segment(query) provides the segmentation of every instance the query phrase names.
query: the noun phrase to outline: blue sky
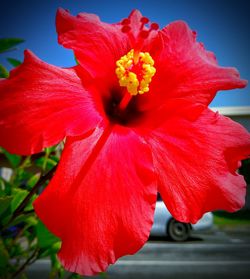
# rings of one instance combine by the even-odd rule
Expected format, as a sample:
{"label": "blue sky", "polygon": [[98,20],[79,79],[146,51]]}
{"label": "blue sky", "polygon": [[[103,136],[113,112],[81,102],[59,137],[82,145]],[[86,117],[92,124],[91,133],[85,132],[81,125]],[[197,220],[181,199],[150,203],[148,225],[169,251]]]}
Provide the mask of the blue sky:
{"label": "blue sky", "polygon": [[[135,8],[139,9],[142,13],[153,21],[157,22],[162,27],[175,20],[181,19],[186,21],[198,34],[198,40],[204,43],[207,48],[215,53],[220,65],[227,66],[234,66],[240,71],[242,78],[250,80],[250,1],[244,0],[168,0],[136,1],[74,0],[70,1],[62,0],[32,0],[11,0],[1,1],[0,18],[0,37],[19,37],[25,39],[25,43],[19,46],[17,51],[0,56],[0,62],[6,66],[9,67],[5,60],[6,57],[23,58],[23,50],[27,48],[32,50],[36,55],[45,61],[52,64],[65,67],[74,65],[74,60],[72,52],[58,45],[55,29],[55,14],[58,7],[68,8],[73,15],[83,11],[98,14],[102,20],[110,23],[119,21],[123,18],[127,17],[131,10]],[[250,91],[249,86],[245,89],[220,92],[211,105],[214,106],[250,106]]]}

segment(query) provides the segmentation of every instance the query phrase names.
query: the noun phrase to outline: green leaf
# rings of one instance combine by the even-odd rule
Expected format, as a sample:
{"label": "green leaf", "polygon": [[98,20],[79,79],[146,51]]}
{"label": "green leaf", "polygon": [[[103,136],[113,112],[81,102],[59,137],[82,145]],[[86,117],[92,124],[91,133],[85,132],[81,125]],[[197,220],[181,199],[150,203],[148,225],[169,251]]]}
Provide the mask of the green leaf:
{"label": "green leaf", "polygon": [[11,203],[11,212],[14,212],[17,208],[22,202],[28,193],[28,191],[21,189],[16,189],[18,188],[14,189],[13,190],[13,195],[14,197]]}
{"label": "green leaf", "polygon": [[38,181],[41,175],[39,172],[38,174],[36,174],[32,176],[28,179],[27,183],[26,183],[29,189],[33,188],[33,187]]}
{"label": "green leaf", "polygon": [[[66,278],[64,277],[65,271],[63,267],[57,257],[56,254],[50,254],[51,266],[51,272],[50,270],[49,278]],[[69,278],[71,277],[66,277]]]}
{"label": "green leaf", "polygon": [[9,196],[12,194],[13,185],[9,182],[4,179],[4,178],[0,176],[0,195],[1,197],[5,197],[6,195]]}
{"label": "green leaf", "polygon": [[6,157],[13,168],[16,168],[20,163],[22,158],[21,156],[9,153],[9,152],[2,148],[2,151]]}
{"label": "green leaf", "polygon": [[[30,222],[29,216],[34,215],[34,213],[30,213],[30,214],[21,215],[15,218],[12,222],[8,224],[9,226],[9,227],[18,225],[19,224],[25,222],[30,225],[34,225],[34,223],[30,224],[29,222]],[[9,218],[5,218],[3,221],[4,224],[9,223],[7,222],[11,219]]]}
{"label": "green leaf", "polygon": [[[81,275],[74,273],[72,273],[69,278],[72,279],[80,279],[83,277]],[[98,274],[100,275],[100,273]],[[107,276],[106,278],[108,278]],[[101,277],[102,276],[100,276],[100,277]]]}
{"label": "green leaf", "polygon": [[46,154],[50,154],[52,152],[56,151],[57,145],[56,145],[49,147],[45,148],[45,150]]}
{"label": "green leaf", "polygon": [[1,38],[0,41],[0,53],[7,52],[5,51],[13,50],[13,46],[14,47],[19,44],[23,42],[24,42],[24,40],[19,38]]}
{"label": "green leaf", "polygon": [[50,251],[53,253],[57,253],[61,247],[61,241],[57,241],[59,242],[56,242],[51,246]]}
{"label": "green leaf", "polygon": [[0,64],[0,78],[8,78],[9,74],[7,70],[4,66]]}
{"label": "green leaf", "polygon": [[36,226],[36,230],[37,234],[38,242],[39,247],[43,249],[53,247],[54,244],[61,241],[60,240],[59,238],[58,238],[48,231],[48,230],[41,221],[38,221],[37,225]]}
{"label": "green leaf", "polygon": [[[14,190],[13,188],[13,195],[14,197],[11,203],[11,210],[13,213],[22,202],[28,194],[29,192],[27,190],[15,188]],[[28,204],[26,205],[25,210],[27,210],[28,211],[33,209],[32,202],[36,199],[37,195],[35,194],[34,194]]]}
{"label": "green leaf", "polygon": [[[42,158],[37,159],[35,162],[36,165],[41,168],[41,169],[47,170],[51,170],[56,164],[57,166],[58,161],[55,160],[50,158],[44,157],[40,157]],[[44,165],[46,168],[44,169]]]}
{"label": "green leaf", "polygon": [[32,173],[26,170],[19,167],[19,168],[16,169],[15,175],[13,179],[13,185],[17,187],[23,188],[27,188],[29,191],[30,189],[27,184],[27,182],[33,175]]}
{"label": "green leaf", "polygon": [[7,61],[14,67],[16,67],[22,64],[22,62],[16,59],[12,58],[7,58]]}
{"label": "green leaf", "polygon": [[[9,256],[8,252],[1,241],[0,242],[0,267],[1,275],[7,275],[8,264]],[[5,277],[0,277],[3,278]]]}
{"label": "green leaf", "polygon": [[50,160],[51,158],[54,162],[58,163],[59,161],[59,157],[55,155],[50,155]]}
{"label": "green leaf", "polygon": [[34,216],[28,216],[30,217],[26,216],[27,217],[25,222],[26,222],[28,226],[33,226],[37,225],[38,221]]}
{"label": "green leaf", "polygon": [[6,196],[4,197],[0,197],[0,215],[2,215],[5,211],[11,204],[11,202],[13,198],[13,196]]}

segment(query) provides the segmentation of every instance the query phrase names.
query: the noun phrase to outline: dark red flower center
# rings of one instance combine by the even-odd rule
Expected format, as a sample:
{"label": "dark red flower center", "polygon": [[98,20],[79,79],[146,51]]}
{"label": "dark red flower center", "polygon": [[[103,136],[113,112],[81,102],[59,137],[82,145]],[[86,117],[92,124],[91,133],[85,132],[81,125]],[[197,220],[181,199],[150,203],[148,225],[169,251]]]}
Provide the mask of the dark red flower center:
{"label": "dark red flower center", "polygon": [[[131,125],[136,122],[140,120],[143,114],[143,113],[138,110],[137,107],[137,100],[136,98],[131,96],[126,90],[122,90],[119,88],[113,88],[110,93],[110,97],[108,100],[104,101],[104,109],[106,114],[108,118],[111,122],[119,123],[120,125],[127,126]],[[125,104],[121,107],[122,103],[126,103]]]}
{"label": "dark red flower center", "polygon": [[123,56],[116,62],[116,66],[117,66],[115,71],[119,82],[120,88],[116,89],[111,92],[111,99],[105,105],[105,110],[107,114],[111,121],[119,122],[120,124],[125,125],[131,122],[135,119],[137,121],[141,114],[137,111],[136,101],[134,97],[137,95],[141,95],[149,91],[149,85],[156,71],[154,67],[154,61],[148,52],[137,52],[132,49],[127,54]]}

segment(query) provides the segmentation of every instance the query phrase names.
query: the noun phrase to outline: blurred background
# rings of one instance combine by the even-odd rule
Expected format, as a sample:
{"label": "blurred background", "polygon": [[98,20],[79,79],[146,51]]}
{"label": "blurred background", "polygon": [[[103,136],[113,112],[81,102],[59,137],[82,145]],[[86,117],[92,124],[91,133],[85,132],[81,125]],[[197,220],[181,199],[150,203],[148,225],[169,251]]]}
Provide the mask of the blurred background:
{"label": "blurred background", "polygon": [[[153,22],[157,22],[161,28],[173,21],[181,19],[186,21],[192,29],[198,33],[198,41],[203,42],[207,49],[214,52],[220,65],[237,67],[243,79],[250,80],[250,1],[244,0],[193,0],[113,1],[82,0],[74,1],[58,0],[48,1],[1,0],[0,5],[0,38],[20,38],[26,40],[17,45],[13,51],[0,53],[0,64],[10,71],[13,67],[6,58],[14,58],[22,61],[24,49],[30,49],[40,58],[48,63],[63,67],[67,67],[75,65],[73,53],[58,44],[55,26],[55,16],[58,6],[67,9],[74,15],[80,12],[86,12],[98,14],[102,20],[110,23],[117,22],[128,16],[132,9],[138,9]],[[208,225],[198,230],[174,221],[168,216],[159,199],[156,220],[159,227],[155,227],[150,240],[140,252],[134,256],[124,258],[120,261],[106,273],[99,276],[105,278],[151,278],[155,276],[159,278],[248,278],[250,262],[250,235],[249,192],[245,209],[236,213],[216,212],[203,222]],[[76,278],[76,275],[65,274],[55,257],[55,253],[58,249],[58,239],[53,238],[42,224],[37,222],[33,215],[31,203],[28,207],[30,221],[21,221],[12,224],[11,230],[2,232],[0,237],[5,237],[4,245],[0,243],[0,278],[8,278],[3,271],[12,255],[29,258],[29,253],[23,254],[10,249],[17,246],[19,236],[26,237],[30,248],[35,240],[39,242],[39,250],[30,262],[35,259],[43,259],[28,267],[28,273],[19,278],[57,278],[65,276],[69,278]],[[1,150],[0,161],[1,186],[7,188],[10,182],[18,188],[21,182],[24,185],[21,192],[15,189],[16,200],[10,200],[8,206],[0,207],[5,212],[0,217],[8,219],[7,213],[16,210],[28,191],[35,185],[42,173],[50,170],[57,164],[61,146],[46,150],[43,154],[27,158],[20,158]],[[250,97],[249,86],[244,89],[219,92],[211,104],[211,108],[239,122],[250,131]],[[250,163],[247,159],[239,171],[245,175],[248,185],[250,182]],[[2,201],[0,196],[0,203],[7,205],[6,200]],[[23,223],[28,227],[18,226]],[[188,233],[188,237],[180,238]],[[26,232],[23,236],[25,227]]]}

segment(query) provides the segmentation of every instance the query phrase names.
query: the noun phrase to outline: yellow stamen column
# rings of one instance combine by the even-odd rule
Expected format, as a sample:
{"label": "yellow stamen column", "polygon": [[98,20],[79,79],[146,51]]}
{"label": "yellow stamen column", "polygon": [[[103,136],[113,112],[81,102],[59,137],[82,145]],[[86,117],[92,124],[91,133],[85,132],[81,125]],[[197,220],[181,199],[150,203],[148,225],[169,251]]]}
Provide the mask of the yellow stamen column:
{"label": "yellow stamen column", "polygon": [[[125,87],[130,95],[134,96],[138,94],[143,94],[149,91],[149,85],[156,71],[154,66],[154,61],[148,52],[143,52],[135,53],[134,48],[125,55],[120,58],[116,63],[116,74],[119,80],[120,86]],[[140,73],[140,78],[139,76]]]}

